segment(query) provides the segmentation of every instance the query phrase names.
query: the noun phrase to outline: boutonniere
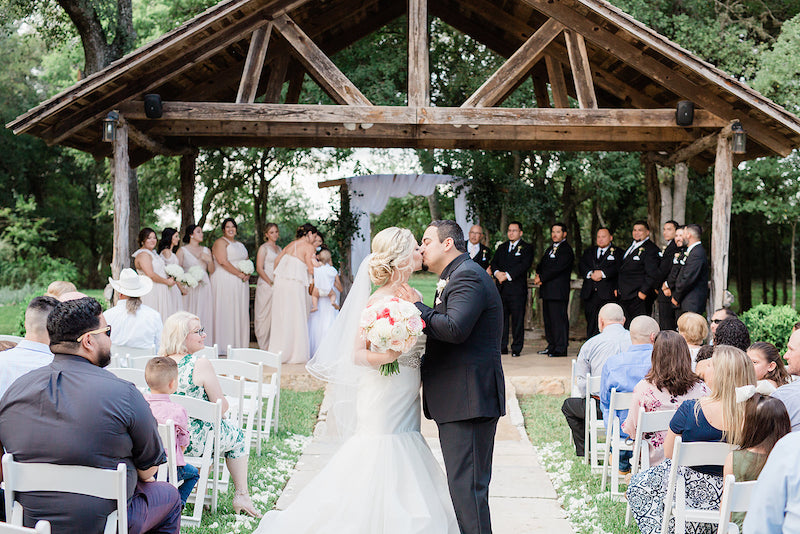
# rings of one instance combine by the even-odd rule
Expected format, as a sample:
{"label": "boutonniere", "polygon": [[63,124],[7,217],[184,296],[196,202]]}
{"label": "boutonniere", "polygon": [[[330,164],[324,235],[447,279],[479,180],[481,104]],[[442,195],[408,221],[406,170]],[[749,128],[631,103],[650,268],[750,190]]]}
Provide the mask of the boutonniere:
{"label": "boutonniere", "polygon": [[638,251],[637,255],[641,255],[643,253],[644,249],[643,245],[642,247],[641,245],[638,250]]}
{"label": "boutonniere", "polygon": [[438,305],[442,303],[442,301],[440,297],[448,282],[449,278],[447,279],[442,279],[438,280],[436,287],[436,294],[435,305]]}

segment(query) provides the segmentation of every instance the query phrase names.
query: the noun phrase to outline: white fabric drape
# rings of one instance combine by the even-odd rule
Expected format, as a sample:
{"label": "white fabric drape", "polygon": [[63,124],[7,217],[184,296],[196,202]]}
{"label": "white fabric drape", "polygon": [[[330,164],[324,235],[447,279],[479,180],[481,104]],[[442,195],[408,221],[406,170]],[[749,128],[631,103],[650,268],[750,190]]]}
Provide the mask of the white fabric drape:
{"label": "white fabric drape", "polygon": [[[371,233],[370,228],[370,214],[377,214],[382,212],[390,198],[401,198],[410,194],[422,196],[428,196],[433,193],[436,185],[446,183],[459,183],[464,179],[450,175],[428,174],[383,174],[351,177],[346,179],[351,199],[351,211],[358,216],[359,235],[354,235],[351,240],[351,266],[360,265],[362,261],[370,252]],[[455,200],[455,219],[466,235],[472,222],[467,220],[467,204],[466,197],[467,187],[463,187]]]}

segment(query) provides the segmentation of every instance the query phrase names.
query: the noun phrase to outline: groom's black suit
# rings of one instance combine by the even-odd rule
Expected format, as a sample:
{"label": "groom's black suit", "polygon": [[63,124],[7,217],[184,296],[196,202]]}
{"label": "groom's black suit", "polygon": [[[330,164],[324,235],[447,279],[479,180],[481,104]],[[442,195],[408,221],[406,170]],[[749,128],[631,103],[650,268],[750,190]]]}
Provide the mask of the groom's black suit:
{"label": "groom's black suit", "polygon": [[420,302],[416,304],[426,324],[426,350],[421,369],[423,388],[423,407],[425,416],[437,422],[450,491],[461,533],[491,533],[488,496],[495,431],[498,418],[505,414],[505,389],[500,353],[500,340],[503,317],[500,296],[491,277],[465,253],[452,261],[441,273],[440,279],[448,282],[439,294],[433,310]]}

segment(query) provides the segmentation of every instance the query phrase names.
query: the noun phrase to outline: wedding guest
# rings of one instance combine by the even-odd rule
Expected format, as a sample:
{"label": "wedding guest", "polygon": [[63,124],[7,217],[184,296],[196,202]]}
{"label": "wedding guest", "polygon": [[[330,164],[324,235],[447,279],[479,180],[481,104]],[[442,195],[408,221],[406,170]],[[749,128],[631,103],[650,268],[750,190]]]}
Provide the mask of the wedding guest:
{"label": "wedding guest", "polygon": [[[2,447],[18,461],[79,465],[114,470],[120,462],[127,466],[127,515],[129,533],[155,532],[179,534],[182,505],[178,490],[168,483],[152,481],[159,465],[167,460],[158,433],[157,424],[143,396],[132,383],[118,378],[104,369],[111,357],[109,331],[99,303],[91,297],[59,303],[48,316],[47,325],[51,348],[55,355],[52,363],[28,373],[12,384],[0,402],[0,440]],[[49,520],[53,532],[103,533],[107,517],[116,507],[116,501],[69,493],[27,492],[16,495],[24,510],[23,523],[31,528],[38,520]]]}
{"label": "wedding guest", "polygon": [[211,276],[211,283],[213,295],[213,338],[221,353],[227,353],[228,345],[234,348],[249,347],[250,331],[249,302],[249,275],[238,268],[239,263],[248,259],[248,253],[243,243],[235,239],[239,227],[233,218],[226,218],[222,224],[223,236],[216,240],[212,247],[212,251],[216,266]]}
{"label": "wedding guest", "polygon": [[707,338],[709,330],[708,325],[705,318],[700,315],[693,312],[684,312],[678,318],[677,323],[678,333],[685,339],[688,346],[692,362],[692,370],[696,369],[696,359],[697,353]]}
{"label": "wedding guest", "polygon": [[800,433],[791,432],[778,441],[770,453],[758,477],[756,485],[752,492],[747,514],[744,520],[743,534],[784,533],[800,532],[800,470],[796,469],[800,462]]}
{"label": "wedding guest", "polygon": [[69,291],[60,295],[57,299],[61,302],[64,302],[72,300],[76,300],[88,297],[86,294],[78,291]]}
{"label": "wedding guest", "polygon": [[800,320],[793,325],[793,329],[792,330],[793,332],[799,330],[800,330]]}
{"label": "wedding guest", "polygon": [[266,224],[265,241],[258,249],[256,261],[256,269],[258,276],[254,307],[254,326],[259,348],[266,351],[269,346],[270,333],[272,318],[272,304],[274,277],[274,267],[275,261],[282,249],[276,244],[280,236],[278,225],[274,221]]}
{"label": "wedding guest", "polygon": [[[757,480],[773,448],[780,439],[791,432],[791,427],[789,417],[785,407],[782,402],[774,398],[756,393],[752,393],[754,389],[742,388],[741,394],[737,391],[737,402],[747,395],[752,394],[752,398],[745,402],[743,429],[740,440],[737,444],[739,448],[729,453],[723,468],[723,477],[733,473],[737,482],[743,482]],[[735,523],[741,531],[745,513],[736,512],[731,514],[731,522]]]}
{"label": "wedding guest", "polygon": [[[777,388],[771,396],[780,400],[784,403],[791,420],[793,433],[800,430],[800,380],[795,380]],[[790,375],[800,375],[800,330],[796,330],[791,335],[787,343],[787,349],[784,355],[787,365],[787,370]]]}
{"label": "wedding guest", "polygon": [[[176,362],[178,367],[178,388],[176,394],[192,397],[211,402],[222,400],[223,413],[228,410],[228,403],[223,394],[213,367],[207,359],[193,354],[203,349],[205,336],[204,329],[197,317],[187,312],[179,312],[166,319],[158,356],[168,356]],[[247,484],[249,445],[245,440],[244,432],[228,419],[224,417],[220,431],[220,452],[224,453],[225,459],[235,490],[232,505],[236,513],[242,511],[251,516],[260,517],[259,513],[255,508],[249,495]],[[191,437],[186,453],[198,456],[202,454],[207,434],[212,428],[212,423],[192,420],[189,425]]]}
{"label": "wedding guest", "polygon": [[467,252],[472,260],[476,262],[484,269],[488,269],[491,258],[491,250],[482,242],[484,235],[483,228],[479,225],[473,225],[470,229],[468,235],[468,240],[466,244],[467,248]]}
{"label": "wedding guest", "polygon": [[162,320],[181,309],[181,298],[180,291],[174,288],[176,282],[174,278],[168,276],[165,270],[164,258],[155,251],[158,243],[155,230],[146,226],[139,232],[138,241],[140,248],[132,254],[137,272],[150,278],[154,283],[153,290],[142,297],[142,302],[160,313]]}
{"label": "wedding guest", "polygon": [[49,345],[50,341],[47,329],[47,319],[50,313],[60,302],[54,298],[48,296],[34,297],[27,306],[24,319],[25,333],[24,339],[17,343],[14,347],[0,352],[0,398],[4,395],[9,386],[21,376],[32,370],[47,365],[53,361],[53,355]]}
{"label": "wedding guest", "polygon": [[314,243],[319,232],[316,227],[309,223],[305,223],[296,230],[296,238],[282,250],[275,261],[274,279],[273,308],[282,312],[272,314],[269,351],[275,353],[282,352],[282,363],[306,363],[309,358],[308,320],[310,300],[309,285],[313,279],[315,250]]}
{"label": "wedding guest", "polygon": [[714,345],[728,345],[736,347],[743,351],[747,350],[751,344],[749,332],[745,324],[737,318],[730,318],[722,321],[717,327],[714,337]]}
{"label": "wedding guest", "polygon": [[331,252],[324,245],[318,256],[322,265],[314,268],[314,295],[317,300],[318,309],[311,311],[308,321],[310,352],[313,356],[327,330],[331,327],[338,314],[338,299],[343,287],[337,270],[332,264]]}
{"label": "wedding guest", "polygon": [[789,383],[789,375],[784,365],[783,360],[778,350],[773,344],[765,342],[756,342],[747,349],[747,354],[753,363],[755,369],[756,377],[759,382],[759,387],[764,382],[768,389],[758,392],[764,394],[770,394],[779,387]]}
{"label": "wedding guest", "polygon": [[713,355],[714,345],[702,345],[696,356],[696,363],[695,372],[706,384],[710,384],[713,377],[713,368],[711,365],[711,359]]}
{"label": "wedding guest", "polygon": [[[195,224],[191,224],[186,227],[183,239],[184,245],[177,249],[176,254],[182,268],[197,279],[198,283],[196,287],[186,287],[187,291],[183,298],[183,309],[199,317],[202,323],[208,325],[213,325],[213,315],[214,305],[211,284],[209,275],[215,271],[215,266],[211,252],[207,247],[201,245],[204,237],[203,229]],[[206,338],[206,343],[211,346],[215,343],[210,331]]]}
{"label": "wedding guest", "polygon": [[76,292],[77,290],[76,286],[72,283],[67,281],[52,281],[48,286],[45,296],[49,296],[57,299],[65,293],[70,292]]}
{"label": "wedding guest", "polygon": [[[737,403],[737,388],[757,384],[752,364],[743,351],[731,346],[717,345],[712,360],[714,379],[711,383],[711,395],[700,399],[690,399],[683,402],[672,419],[663,445],[665,460],[659,464],[634,475],[626,492],[627,499],[642,534],[652,534],[660,531],[667,485],[663,482],[668,479],[675,437],[680,435],[683,442],[718,442],[739,443],[742,437],[745,403]],[[680,467],[686,487],[686,507],[708,510],[718,510],[723,487],[722,466]]]}
{"label": "wedding guest", "polygon": [[710,326],[712,341],[716,333],[716,331],[720,323],[726,319],[737,319],[738,317],[736,313],[732,310],[728,308],[718,308],[712,315],[710,322]]}
{"label": "wedding guest", "polygon": [[[704,397],[711,393],[709,389],[691,369],[691,357],[686,343],[680,335],[670,330],[662,330],[656,337],[653,345],[651,369],[639,383],[634,387],[631,408],[625,421],[622,426],[623,431],[631,436],[635,436],[640,406],[644,408],[646,412],[674,410],[685,400]],[[650,453],[650,467],[664,460],[663,442],[667,432],[663,431],[646,435]]]}
{"label": "wedding guest", "polygon": [[[165,264],[165,268],[169,265],[176,265],[180,267],[180,261],[176,255],[178,249],[180,244],[180,235],[176,229],[167,227],[162,231],[161,238],[157,247],[157,253],[160,254]],[[181,296],[185,296],[187,292],[181,280],[176,279],[176,283],[175,287],[179,290]],[[181,299],[181,310],[182,304],[183,299]]]}
{"label": "wedding guest", "polygon": [[152,308],[142,303],[142,297],[150,292],[154,285],[151,279],[143,275],[139,275],[132,269],[126,268],[121,271],[119,281],[109,277],[109,282],[114,290],[118,293],[119,299],[116,305],[110,308],[103,313],[105,320],[111,327],[111,338],[112,344],[139,349],[152,349],[154,355],[159,345],[163,324],[160,314]]}
{"label": "wedding guest", "polygon": [[[10,340],[0,340],[0,352],[8,350],[15,347],[18,343],[14,341]],[[2,518],[0,518],[0,521],[2,521]]]}

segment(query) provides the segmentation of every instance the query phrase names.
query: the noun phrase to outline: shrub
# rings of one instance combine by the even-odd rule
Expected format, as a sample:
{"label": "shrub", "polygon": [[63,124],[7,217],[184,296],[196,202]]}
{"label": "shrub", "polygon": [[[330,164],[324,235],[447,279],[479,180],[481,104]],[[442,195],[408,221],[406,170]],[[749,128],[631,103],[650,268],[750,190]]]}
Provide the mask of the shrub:
{"label": "shrub", "polygon": [[793,325],[800,320],[800,314],[790,306],[786,305],[780,306],[775,306],[767,304],[759,304],[741,315],[742,320],[748,328],[753,342],[760,341],[772,343],[783,353],[786,348],[786,344],[792,332]]}

